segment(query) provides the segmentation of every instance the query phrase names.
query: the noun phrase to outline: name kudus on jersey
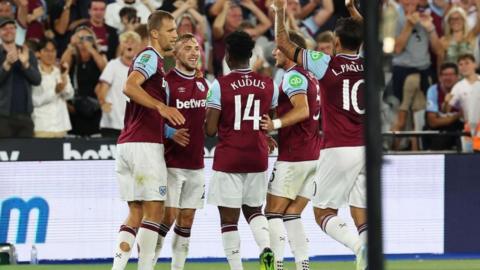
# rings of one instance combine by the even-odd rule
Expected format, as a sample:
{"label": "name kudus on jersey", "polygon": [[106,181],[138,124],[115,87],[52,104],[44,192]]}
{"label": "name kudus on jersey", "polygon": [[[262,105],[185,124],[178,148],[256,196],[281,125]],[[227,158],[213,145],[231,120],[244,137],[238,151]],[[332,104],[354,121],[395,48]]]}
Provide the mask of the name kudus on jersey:
{"label": "name kudus on jersey", "polygon": [[256,87],[261,89],[265,89],[266,88],[266,84],[264,81],[256,79],[252,79],[248,78],[251,77],[248,75],[242,76],[244,78],[239,80],[238,80],[230,84],[233,90],[237,90],[238,88],[247,87],[252,87],[250,86]]}
{"label": "name kudus on jersey", "polygon": [[350,64],[343,64],[339,67],[341,67],[341,71],[337,73],[333,68],[332,71],[336,76],[338,76],[346,72],[363,72],[364,70],[364,69],[363,65],[355,64],[357,63],[354,63]]}
{"label": "name kudus on jersey", "polygon": [[178,100],[177,98],[176,103],[176,108],[179,109],[185,109],[202,108],[206,107],[206,99],[196,100],[198,99],[192,99],[184,101]]}

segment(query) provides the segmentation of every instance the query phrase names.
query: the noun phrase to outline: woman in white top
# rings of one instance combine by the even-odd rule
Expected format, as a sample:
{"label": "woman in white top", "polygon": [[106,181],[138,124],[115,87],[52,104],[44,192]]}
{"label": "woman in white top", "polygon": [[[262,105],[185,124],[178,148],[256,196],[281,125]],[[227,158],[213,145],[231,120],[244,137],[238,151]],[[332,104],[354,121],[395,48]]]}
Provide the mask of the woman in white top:
{"label": "woman in white top", "polygon": [[120,56],[108,62],[100,77],[99,82],[96,87],[95,92],[101,106],[102,112],[102,117],[100,123],[100,130],[102,137],[117,138],[124,126],[124,118],[127,98],[123,93],[123,88],[127,80],[129,67],[138,52],[141,48],[141,38],[136,32],[130,31],[126,31],[119,36],[119,46]]}
{"label": "woman in white top", "polygon": [[39,59],[39,67],[42,77],[41,85],[33,87],[32,93],[34,109],[32,116],[34,123],[34,131],[35,137],[44,138],[58,138],[65,137],[66,133],[71,129],[71,125],[67,108],[66,100],[72,98],[74,92],[68,74],[68,65],[61,66],[63,73],[56,65],[56,56],[57,54],[55,42],[50,39],[44,39],[38,44],[37,56]]}

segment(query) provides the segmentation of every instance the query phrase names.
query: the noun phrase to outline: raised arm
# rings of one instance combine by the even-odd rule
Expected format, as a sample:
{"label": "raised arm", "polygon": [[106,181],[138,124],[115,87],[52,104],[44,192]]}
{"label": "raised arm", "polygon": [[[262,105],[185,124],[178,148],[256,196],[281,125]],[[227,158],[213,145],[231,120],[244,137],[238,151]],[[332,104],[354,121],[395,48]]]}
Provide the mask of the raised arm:
{"label": "raised arm", "polygon": [[210,16],[215,17],[219,16],[222,11],[223,10],[225,5],[231,1],[228,0],[216,0],[212,6],[211,5],[208,11]]}
{"label": "raised arm", "polygon": [[[303,49],[300,48],[290,41],[286,27],[285,22],[285,4],[286,4],[285,0],[274,0],[275,13],[275,29],[276,43],[278,48],[284,53],[287,58],[291,59],[297,63],[302,66],[304,65],[302,57],[303,53]],[[297,50],[297,54],[295,53]]]}
{"label": "raised arm", "polygon": [[263,34],[268,30],[269,30],[272,25],[271,21],[269,19],[257,6],[253,1],[254,0],[242,0],[241,5],[248,9],[255,15],[259,22],[255,28],[254,30],[256,36],[259,36]]}
{"label": "raised arm", "polygon": [[470,39],[474,38],[480,34],[480,0],[477,0],[475,1],[477,13],[476,23],[474,27],[470,30],[468,34],[468,38]]}
{"label": "raised arm", "polygon": [[66,0],[61,15],[58,19],[54,21],[54,28],[56,32],[62,35],[64,35],[67,31],[69,25],[72,0]]}
{"label": "raised arm", "polygon": [[358,21],[363,22],[363,17],[357,9],[355,4],[356,2],[356,0],[347,0],[346,5],[347,8],[352,18],[353,18]]}
{"label": "raised arm", "polygon": [[223,7],[223,9],[221,13],[216,17],[213,24],[212,31],[213,39],[216,40],[221,39],[224,35],[224,28],[227,14],[229,10],[231,5],[229,1],[227,1]]}
{"label": "raised arm", "polygon": [[322,2],[323,4],[321,9],[315,14],[314,19],[315,22],[318,27],[322,26],[332,15],[334,13],[334,9],[333,0],[323,0]]}
{"label": "raised arm", "polygon": [[406,21],[401,32],[395,39],[395,46],[394,51],[396,54],[400,54],[405,48],[412,33],[413,29],[415,25],[419,20],[419,16],[418,12],[414,12],[416,13],[406,15]]}
{"label": "raised arm", "polygon": [[305,18],[313,12],[318,7],[319,3],[319,1],[321,2],[321,0],[315,0],[310,0],[307,4],[301,7],[301,11],[298,19],[303,19]]}

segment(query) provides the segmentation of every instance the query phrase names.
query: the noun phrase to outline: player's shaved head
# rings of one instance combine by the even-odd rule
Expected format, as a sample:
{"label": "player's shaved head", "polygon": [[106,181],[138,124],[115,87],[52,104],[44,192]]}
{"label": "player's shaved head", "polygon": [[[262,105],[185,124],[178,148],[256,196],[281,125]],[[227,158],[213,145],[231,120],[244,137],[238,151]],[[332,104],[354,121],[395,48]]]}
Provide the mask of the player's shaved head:
{"label": "player's shaved head", "polygon": [[229,60],[237,63],[241,63],[248,62],[252,55],[252,51],[255,46],[255,42],[253,40],[250,35],[243,31],[235,31],[230,34],[225,38],[226,50],[228,54]]}
{"label": "player's shaved head", "polygon": [[354,51],[358,51],[363,41],[363,27],[362,23],[352,18],[341,18],[337,20],[335,28],[335,34],[338,38],[343,49]]}
{"label": "player's shaved head", "polygon": [[153,30],[157,30],[161,29],[165,20],[173,20],[174,22],[174,17],[168,12],[163,11],[159,10],[154,12],[150,14],[149,19],[148,17],[147,29],[149,33]]}

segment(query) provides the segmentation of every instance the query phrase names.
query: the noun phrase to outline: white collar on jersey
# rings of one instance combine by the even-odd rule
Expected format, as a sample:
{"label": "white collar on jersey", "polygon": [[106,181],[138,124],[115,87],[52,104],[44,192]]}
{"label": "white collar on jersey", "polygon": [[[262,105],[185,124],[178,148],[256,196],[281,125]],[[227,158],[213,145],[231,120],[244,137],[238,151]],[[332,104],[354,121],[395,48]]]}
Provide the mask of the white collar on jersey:
{"label": "white collar on jersey", "polygon": [[235,69],[230,72],[243,73],[249,73],[253,71],[249,68],[244,68],[246,69]]}
{"label": "white collar on jersey", "polygon": [[298,65],[296,64],[294,64],[284,72],[289,72],[290,71]]}
{"label": "white collar on jersey", "polygon": [[186,79],[190,79],[188,80],[194,79],[195,71],[191,74],[187,74],[181,71],[176,68],[174,68],[174,70],[177,74],[178,75],[183,78]]}
{"label": "white collar on jersey", "polygon": [[358,54],[346,54],[340,53],[335,55],[338,56],[352,60],[356,60],[360,58],[360,55]]}
{"label": "white collar on jersey", "polygon": [[149,45],[148,44],[147,48],[151,48],[154,52],[158,54],[158,55],[161,59],[165,59],[164,58],[162,55],[162,54],[159,53],[153,46]]}

